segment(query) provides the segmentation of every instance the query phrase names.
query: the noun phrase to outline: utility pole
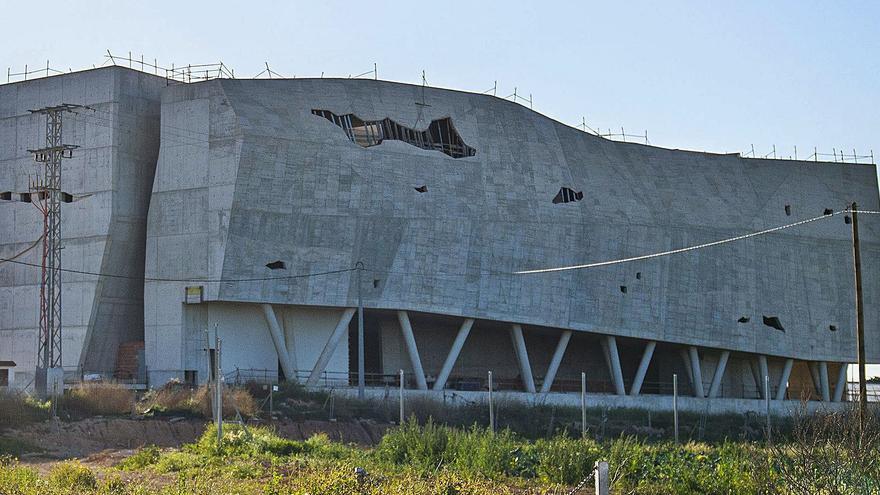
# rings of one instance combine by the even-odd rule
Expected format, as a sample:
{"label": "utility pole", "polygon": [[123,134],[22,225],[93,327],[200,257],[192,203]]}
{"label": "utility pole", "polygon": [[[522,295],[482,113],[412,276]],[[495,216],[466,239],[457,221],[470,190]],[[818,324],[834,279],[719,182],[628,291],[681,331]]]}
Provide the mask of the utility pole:
{"label": "utility pole", "polygon": [[62,143],[63,114],[78,108],[85,108],[80,105],[62,104],[57,106],[47,107],[29,111],[46,116],[46,147],[27,151],[33,154],[36,162],[45,164],[42,177],[31,184],[31,188],[35,193],[40,202],[40,208],[44,215],[44,232],[40,300],[38,348],[35,382],[37,396],[44,397],[51,391],[53,395],[63,393],[61,298],[61,162],[63,158],[72,158],[72,151],[79,146]]}
{"label": "utility pole", "polygon": [[867,408],[866,373],[864,336],[864,323],[862,290],[861,267],[857,205],[854,201],[851,206],[852,216],[852,234],[853,254],[855,278],[856,322],[857,355],[859,374],[859,419],[860,431],[864,431]]}
{"label": "utility pole", "polygon": [[223,413],[222,404],[223,382],[221,359],[221,352],[222,339],[217,335],[215,329],[215,400],[217,435],[217,444],[218,450],[222,447],[223,431]]}

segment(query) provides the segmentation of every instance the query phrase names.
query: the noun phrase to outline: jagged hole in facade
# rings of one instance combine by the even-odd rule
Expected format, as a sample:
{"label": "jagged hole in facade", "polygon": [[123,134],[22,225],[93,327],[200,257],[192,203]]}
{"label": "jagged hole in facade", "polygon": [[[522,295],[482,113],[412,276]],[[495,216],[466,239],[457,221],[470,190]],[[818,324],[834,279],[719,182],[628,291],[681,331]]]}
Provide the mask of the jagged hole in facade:
{"label": "jagged hole in facade", "polygon": [[353,114],[338,115],[326,110],[313,109],[312,113],[317,116],[323,117],[340,127],[351,141],[363,147],[376,146],[386,140],[398,140],[425,150],[439,151],[454,158],[470,157],[476,155],[476,150],[465,144],[453,125],[451,118],[445,118],[432,121],[426,130],[418,131],[400,124],[388,118],[372,121],[365,121]]}

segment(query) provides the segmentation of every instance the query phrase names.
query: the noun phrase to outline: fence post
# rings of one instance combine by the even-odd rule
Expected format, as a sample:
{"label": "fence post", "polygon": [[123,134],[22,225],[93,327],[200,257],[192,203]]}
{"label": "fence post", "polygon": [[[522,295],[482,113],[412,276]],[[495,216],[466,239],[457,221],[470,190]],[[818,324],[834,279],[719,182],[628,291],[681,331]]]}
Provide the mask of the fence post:
{"label": "fence post", "polygon": [[404,372],[401,368],[399,372],[399,424],[402,426],[405,420],[404,399]]}
{"label": "fence post", "polygon": [[489,413],[489,417],[490,431],[494,433],[495,429],[494,407],[493,402],[493,382],[492,371],[488,371],[488,391]]}
{"label": "fence post", "polygon": [[772,444],[771,429],[770,402],[770,387],[769,376],[765,374],[765,388],[766,392],[765,396],[766,410],[766,426],[767,442]]}
{"label": "fence post", "polygon": [[581,416],[582,422],[581,426],[582,434],[582,438],[586,438],[586,376],[585,372],[581,372]]}
{"label": "fence post", "polygon": [[215,327],[215,346],[216,352],[215,360],[216,372],[215,376],[216,380],[215,388],[216,392],[216,413],[217,435],[217,443],[218,449],[222,447],[223,427],[222,404],[223,381],[221,361],[221,348],[222,340],[216,333],[216,325]]}
{"label": "fence post", "polygon": [[595,495],[609,495],[609,481],[608,477],[609,469],[607,461],[596,461],[594,467],[594,477]]}
{"label": "fence post", "polygon": [[677,374],[673,374],[673,405],[674,427],[674,440],[677,445],[679,441],[679,431],[678,412],[677,405],[678,391]]}

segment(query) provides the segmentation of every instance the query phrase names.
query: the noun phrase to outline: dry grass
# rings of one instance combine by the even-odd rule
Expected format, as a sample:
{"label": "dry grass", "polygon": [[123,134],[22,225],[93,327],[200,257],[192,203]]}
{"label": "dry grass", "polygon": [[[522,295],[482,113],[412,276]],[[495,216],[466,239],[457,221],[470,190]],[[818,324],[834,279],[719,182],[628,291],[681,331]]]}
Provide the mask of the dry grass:
{"label": "dry grass", "polygon": [[126,415],[132,412],[135,399],[135,392],[121,385],[105,383],[80,384],[68,391],[60,402],[61,409],[73,415]]}
{"label": "dry grass", "polygon": [[[182,385],[178,382],[170,382],[164,386],[147,394],[139,405],[140,412],[151,412],[173,413],[189,415],[196,415],[208,418],[212,417],[213,399],[213,388],[205,386],[194,388]],[[252,417],[256,415],[259,409],[256,400],[244,389],[226,387],[223,393],[223,417],[233,417],[236,413],[236,408],[244,417]]]}

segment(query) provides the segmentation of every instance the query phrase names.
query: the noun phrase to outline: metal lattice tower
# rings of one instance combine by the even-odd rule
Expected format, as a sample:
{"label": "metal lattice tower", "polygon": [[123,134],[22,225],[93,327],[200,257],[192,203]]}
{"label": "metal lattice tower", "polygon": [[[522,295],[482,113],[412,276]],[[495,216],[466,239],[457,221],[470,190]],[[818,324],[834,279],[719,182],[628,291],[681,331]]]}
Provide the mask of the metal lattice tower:
{"label": "metal lattice tower", "polygon": [[47,370],[53,368],[61,368],[62,347],[61,342],[61,315],[62,309],[61,286],[61,163],[63,158],[70,158],[75,145],[63,144],[62,135],[63,114],[81,107],[80,105],[63,104],[30,111],[46,116],[46,147],[28,151],[33,153],[36,162],[45,164],[41,177],[31,183],[32,194],[35,193],[33,201],[44,214],[43,258],[40,297],[40,306],[38,348],[35,385],[38,393],[44,396],[47,392]]}

